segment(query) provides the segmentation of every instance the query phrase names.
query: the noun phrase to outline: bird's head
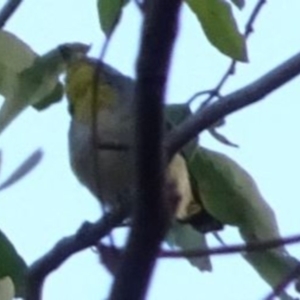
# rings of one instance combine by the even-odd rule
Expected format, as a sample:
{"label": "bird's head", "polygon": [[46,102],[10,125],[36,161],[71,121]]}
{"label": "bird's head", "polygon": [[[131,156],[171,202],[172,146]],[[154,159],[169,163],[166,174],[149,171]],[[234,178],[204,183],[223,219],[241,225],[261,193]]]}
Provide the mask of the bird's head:
{"label": "bird's head", "polygon": [[86,57],[91,47],[91,46],[86,44],[80,43],[66,43],[59,46],[58,47],[59,52],[66,64],[68,65],[72,63],[76,62]]}
{"label": "bird's head", "polygon": [[67,64],[66,72],[65,87],[67,97],[69,105],[69,110],[73,118],[84,123],[90,123],[99,110],[114,105],[118,92],[116,85],[116,79],[111,75],[112,69],[104,63],[98,60],[90,58],[86,55],[89,49],[86,45],[80,44],[67,44],[60,46],[61,53]]}

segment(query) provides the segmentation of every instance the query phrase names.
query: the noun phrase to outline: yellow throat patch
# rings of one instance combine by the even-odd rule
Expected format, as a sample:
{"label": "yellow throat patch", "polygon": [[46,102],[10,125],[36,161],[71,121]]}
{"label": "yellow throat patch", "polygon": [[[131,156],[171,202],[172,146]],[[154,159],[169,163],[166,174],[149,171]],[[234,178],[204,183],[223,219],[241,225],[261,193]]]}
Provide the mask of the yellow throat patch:
{"label": "yellow throat patch", "polygon": [[[77,121],[85,123],[90,123],[95,115],[94,110],[98,111],[113,106],[116,102],[117,96],[117,92],[112,85],[106,78],[104,73],[99,69],[100,74],[96,75],[96,64],[85,59],[72,64],[68,68],[66,78],[66,93],[72,112],[73,116]],[[98,81],[95,87],[95,79]]]}

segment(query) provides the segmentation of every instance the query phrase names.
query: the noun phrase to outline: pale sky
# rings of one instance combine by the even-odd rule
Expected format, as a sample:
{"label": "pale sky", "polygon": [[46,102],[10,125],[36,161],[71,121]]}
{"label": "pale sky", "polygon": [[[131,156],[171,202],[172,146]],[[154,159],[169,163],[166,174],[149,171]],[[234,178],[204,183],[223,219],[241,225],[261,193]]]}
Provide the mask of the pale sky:
{"label": "pale sky", "polygon": [[[40,114],[30,108],[7,129],[1,138],[1,149],[3,153],[2,180],[9,174],[35,149],[42,148],[45,154],[41,163],[32,173],[13,187],[2,192],[0,203],[0,228],[6,233],[29,264],[49,250],[60,238],[74,233],[84,220],[96,220],[100,212],[98,204],[84,187],[80,186],[69,169],[67,142],[69,119],[65,101]],[[298,100],[300,79],[298,78],[270,96],[266,100],[227,118],[227,125],[220,130],[234,142],[240,145],[239,149],[226,147],[204,133],[202,140],[203,145],[227,154],[242,165],[255,178],[263,195],[276,212],[282,235],[299,233],[299,213],[300,205],[298,192],[300,163],[299,118],[300,105]],[[168,260],[160,261],[153,280],[148,298],[150,300],[170,299],[174,300],[191,299],[213,299],[248,300],[261,299],[271,290],[239,255],[212,258],[214,270],[212,274],[202,274],[183,260]],[[40,55],[61,43],[76,41],[92,44],[92,55],[97,56],[104,35],[100,31],[96,11],[96,1],[75,1],[25,0],[18,11],[5,28],[26,42]],[[296,0],[284,1],[268,1],[255,24],[255,31],[249,39],[248,48],[250,63],[238,66],[236,75],[229,80],[223,92],[231,91],[248,83],[299,51],[299,21],[300,2]],[[229,59],[213,48],[204,37],[195,17],[185,7],[182,13],[179,36],[176,44],[168,89],[168,101],[183,102],[196,92],[214,87],[229,63]],[[46,280],[44,300],[77,299],[101,300],[106,298],[112,278],[98,262],[97,257],[90,249],[71,258]],[[134,76],[134,64],[138,48],[140,15],[131,4],[125,11],[121,26],[116,32],[105,60],[126,74]],[[234,10],[242,28],[255,1],[246,1],[246,9],[241,12]],[[227,228],[221,235],[227,243],[240,242],[237,232],[234,228]],[[289,247],[290,252],[300,259],[300,246]],[[217,245],[214,239],[209,237],[210,245]],[[1,7],[6,1],[0,1]]]}

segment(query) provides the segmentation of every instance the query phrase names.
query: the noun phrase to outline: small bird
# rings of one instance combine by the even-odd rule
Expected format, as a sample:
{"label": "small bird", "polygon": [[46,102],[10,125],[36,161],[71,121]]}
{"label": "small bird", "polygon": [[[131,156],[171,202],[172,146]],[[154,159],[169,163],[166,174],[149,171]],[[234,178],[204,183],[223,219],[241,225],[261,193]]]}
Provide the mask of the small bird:
{"label": "small bird", "polygon": [[[77,52],[75,57],[68,49],[68,45],[63,45],[60,50],[67,63],[66,80],[66,93],[72,118],[69,134],[69,145],[71,166],[74,172],[83,185],[87,187],[108,211],[121,204],[130,205],[130,200],[134,195],[134,176],[133,137],[134,131],[133,127],[134,115],[133,110],[134,80],[128,77],[101,61],[87,57],[87,49],[83,49],[81,57]],[[201,211],[201,204],[195,202],[185,161],[181,155],[177,154],[169,164],[167,174],[175,186],[180,199],[176,212],[176,217],[182,220]]]}
{"label": "small bird", "polygon": [[[130,215],[131,201],[134,197],[134,162],[133,139],[134,132],[133,123],[134,119],[133,104],[135,81],[103,62],[87,56],[88,47],[77,47],[76,51],[70,49],[67,43],[60,47],[61,54],[66,63],[65,91],[68,100],[71,117],[71,123],[69,133],[69,147],[71,167],[81,183],[89,189],[102,206],[104,212],[112,211],[117,208],[127,208]],[[171,183],[166,186],[172,188],[171,195],[175,195],[177,200],[177,206],[170,204],[174,206],[174,220],[166,240],[171,245],[185,250],[198,248],[207,249],[206,237],[203,233],[220,228],[222,224],[213,218],[204,210],[200,200],[198,187],[192,184],[193,181],[188,170],[185,157],[178,152],[169,163],[166,172],[167,181]],[[202,271],[211,271],[212,267],[208,256],[198,258],[189,258],[190,263]],[[166,124],[168,130],[170,124]]]}

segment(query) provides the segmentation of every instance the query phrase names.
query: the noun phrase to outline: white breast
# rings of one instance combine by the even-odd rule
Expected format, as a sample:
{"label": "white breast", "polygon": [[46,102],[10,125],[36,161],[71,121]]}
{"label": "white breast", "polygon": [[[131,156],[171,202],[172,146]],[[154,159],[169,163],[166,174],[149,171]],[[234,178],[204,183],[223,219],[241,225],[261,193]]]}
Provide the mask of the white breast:
{"label": "white breast", "polygon": [[[132,130],[128,115],[112,113],[109,109],[99,112],[97,126],[97,149],[93,148],[92,131],[90,126],[72,121],[69,133],[69,139],[70,157],[72,168],[79,179],[100,201],[109,206],[114,205],[119,202],[132,195],[133,177],[134,170],[132,154]],[[107,145],[116,145],[118,149],[108,149]]]}

